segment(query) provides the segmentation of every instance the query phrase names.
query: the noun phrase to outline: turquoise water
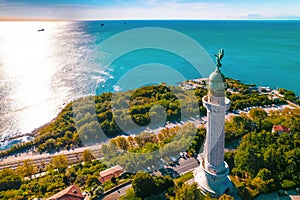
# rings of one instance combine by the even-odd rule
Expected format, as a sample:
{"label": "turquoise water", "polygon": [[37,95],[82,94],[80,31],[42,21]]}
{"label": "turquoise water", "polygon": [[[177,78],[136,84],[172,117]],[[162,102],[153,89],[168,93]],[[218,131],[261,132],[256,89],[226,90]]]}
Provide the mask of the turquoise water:
{"label": "turquoise water", "polygon": [[[300,95],[300,21],[129,21],[124,26],[121,21],[115,22],[107,22],[105,26],[109,34],[117,32],[117,27],[121,26],[121,30],[146,26],[169,28],[183,33],[197,41],[212,56],[220,48],[225,49],[225,56],[223,60],[223,71],[226,76],[238,79],[244,82],[265,86],[269,86],[273,88],[282,87],[292,90]],[[140,54],[131,54],[123,61],[122,65],[130,66],[151,60],[140,52]],[[184,65],[183,61],[168,58],[162,53],[158,53],[154,60],[163,63],[167,60],[167,64],[173,66],[179,63]],[[193,72],[186,72],[188,78],[195,78],[198,76],[193,76]],[[121,72],[118,70],[111,73],[117,77]]]}
{"label": "turquoise water", "polygon": [[[100,21],[78,22],[0,22],[0,115],[0,136],[8,135],[21,132],[29,132],[52,119],[67,102],[77,97],[89,94],[99,94],[106,91],[116,91],[130,89],[136,80],[145,85],[151,84],[151,78],[155,77],[169,84],[176,84],[183,79],[190,79],[197,78],[201,75],[186,58],[178,55],[184,44],[171,39],[162,41],[176,49],[173,53],[161,49],[149,48],[143,48],[128,52],[115,59],[111,65],[107,65],[108,51],[98,49],[99,45],[115,34],[136,28],[151,27],[167,28],[181,33],[193,39],[204,48],[212,59],[219,48],[225,49],[222,70],[225,75],[245,82],[274,88],[283,87],[294,91],[300,95],[300,21],[173,21]],[[116,51],[127,45],[137,45],[124,40],[113,45],[112,49]],[[119,79],[128,73],[131,75],[127,85],[118,85]],[[187,48],[186,55],[194,55],[193,48]],[[143,66],[145,70],[129,71],[138,66]],[[132,36],[132,41],[144,42]],[[36,32],[41,28],[45,28],[45,32]],[[150,36],[145,33],[145,42]],[[105,26],[99,26],[102,22]],[[198,63],[197,57],[193,57]],[[163,70],[158,70],[160,66]],[[199,60],[201,56],[199,52]]]}

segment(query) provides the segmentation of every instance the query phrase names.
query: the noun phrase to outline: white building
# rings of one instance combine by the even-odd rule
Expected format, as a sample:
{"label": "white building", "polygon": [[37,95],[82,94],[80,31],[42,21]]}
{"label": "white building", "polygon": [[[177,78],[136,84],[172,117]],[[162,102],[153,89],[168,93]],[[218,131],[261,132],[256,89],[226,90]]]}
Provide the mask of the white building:
{"label": "white building", "polygon": [[225,193],[230,192],[232,188],[232,184],[230,179],[228,175],[229,173],[229,168],[226,162],[224,162],[224,142],[225,138],[224,131],[224,126],[225,114],[230,106],[230,100],[225,97],[225,80],[224,76],[219,69],[218,66],[215,71],[210,75],[209,80],[209,92],[207,96],[203,97],[202,101],[204,106],[207,108],[207,131],[204,149],[203,153],[199,154],[200,165],[194,172],[195,181],[198,185],[203,194],[210,193],[210,197],[218,197]]}

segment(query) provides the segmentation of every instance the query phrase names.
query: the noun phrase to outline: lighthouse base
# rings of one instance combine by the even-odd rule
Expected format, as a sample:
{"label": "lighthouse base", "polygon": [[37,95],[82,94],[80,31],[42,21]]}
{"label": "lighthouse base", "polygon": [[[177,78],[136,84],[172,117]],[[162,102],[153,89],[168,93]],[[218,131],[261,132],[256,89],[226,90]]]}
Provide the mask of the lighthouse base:
{"label": "lighthouse base", "polygon": [[197,183],[199,188],[203,194],[205,194],[209,193],[211,197],[216,198],[224,194],[224,193],[228,193],[232,192],[233,185],[228,175],[229,173],[229,168],[226,162],[225,161],[225,166],[223,172],[221,173],[216,174],[212,173],[205,169],[204,164],[204,160],[202,159],[199,167],[194,171],[194,176],[196,184]]}

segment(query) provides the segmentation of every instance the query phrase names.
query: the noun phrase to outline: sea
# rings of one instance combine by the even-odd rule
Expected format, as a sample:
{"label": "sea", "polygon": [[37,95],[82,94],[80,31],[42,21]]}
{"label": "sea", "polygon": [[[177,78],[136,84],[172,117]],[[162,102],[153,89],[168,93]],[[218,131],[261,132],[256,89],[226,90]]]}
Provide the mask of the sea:
{"label": "sea", "polygon": [[26,136],[12,140],[11,137],[30,132],[53,119],[67,103],[81,96],[100,94],[104,92],[122,91],[142,86],[164,82],[171,85],[178,85],[182,80],[207,77],[209,72],[214,70],[215,56],[220,48],[224,49],[221,71],[228,77],[234,78],[246,83],[275,88],[284,88],[294,91],[298,96],[300,92],[300,21],[294,20],[258,20],[250,21],[243,20],[209,21],[185,20],[119,20],[111,21],[85,21],[17,22],[0,22],[0,150],[8,148],[13,144],[32,139]]}

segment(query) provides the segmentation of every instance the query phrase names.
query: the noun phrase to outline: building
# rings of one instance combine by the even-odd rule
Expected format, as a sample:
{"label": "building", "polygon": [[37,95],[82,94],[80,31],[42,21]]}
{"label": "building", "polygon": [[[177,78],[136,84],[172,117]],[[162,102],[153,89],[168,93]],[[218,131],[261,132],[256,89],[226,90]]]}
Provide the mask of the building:
{"label": "building", "polygon": [[79,188],[74,185],[72,185],[67,188],[46,199],[47,200],[84,200],[85,198],[85,197],[81,192]]}
{"label": "building", "polygon": [[123,173],[124,173],[124,169],[121,166],[117,165],[115,166],[100,172],[100,176],[99,179],[101,183],[103,183],[110,180],[114,177],[115,177],[115,178],[119,176]]}
{"label": "building", "polygon": [[286,127],[287,126],[277,125],[273,125],[272,132],[275,133],[273,132],[278,132],[280,134],[284,132],[289,133],[290,133],[290,128]]}
{"label": "building", "polygon": [[224,160],[224,142],[225,138],[224,131],[224,125],[225,115],[228,110],[230,106],[230,100],[225,97],[225,77],[221,72],[219,68],[221,65],[217,59],[218,63],[216,70],[210,75],[209,80],[209,85],[208,87],[209,91],[207,96],[203,97],[202,101],[207,110],[207,131],[204,149],[204,152],[198,155],[200,161],[200,165],[194,172],[195,181],[198,185],[202,193],[206,194],[209,193],[211,197],[218,197],[225,193],[231,192],[232,187],[232,183],[228,175],[229,173],[229,168],[228,164]]}

